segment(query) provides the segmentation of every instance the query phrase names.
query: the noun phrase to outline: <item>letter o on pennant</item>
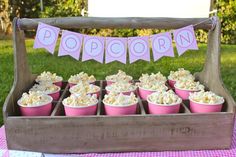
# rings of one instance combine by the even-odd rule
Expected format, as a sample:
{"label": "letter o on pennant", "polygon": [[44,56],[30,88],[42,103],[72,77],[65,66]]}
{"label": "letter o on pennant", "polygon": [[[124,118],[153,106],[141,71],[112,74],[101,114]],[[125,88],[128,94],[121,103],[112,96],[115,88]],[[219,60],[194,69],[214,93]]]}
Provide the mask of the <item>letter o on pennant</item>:
{"label": "letter o on pennant", "polygon": [[130,46],[130,52],[134,54],[136,56],[140,56],[144,55],[147,50],[148,50],[148,46],[146,42],[144,40],[140,39],[135,39],[137,40],[133,40],[130,45],[129,48]]}
{"label": "letter o on pennant", "polygon": [[75,35],[69,34],[71,35],[67,35],[63,37],[62,42],[63,49],[67,51],[68,52],[73,52],[77,51],[80,47],[80,39]]}

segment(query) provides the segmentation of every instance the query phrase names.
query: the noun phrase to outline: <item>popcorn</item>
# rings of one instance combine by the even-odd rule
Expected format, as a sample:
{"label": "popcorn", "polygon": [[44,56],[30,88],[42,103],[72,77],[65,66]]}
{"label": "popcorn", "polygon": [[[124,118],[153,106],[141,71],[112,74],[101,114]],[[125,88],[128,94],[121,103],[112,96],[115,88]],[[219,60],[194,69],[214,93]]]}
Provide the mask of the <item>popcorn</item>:
{"label": "popcorn", "polygon": [[186,70],[183,68],[179,68],[178,71],[170,71],[170,75],[168,77],[169,80],[177,81],[183,78],[186,78],[194,80],[194,76],[189,72],[191,71]]}
{"label": "popcorn", "polygon": [[69,89],[70,92],[74,94],[87,93],[87,94],[92,93],[98,92],[100,89],[100,87],[92,84],[90,84],[87,82],[79,82],[78,84]]}
{"label": "popcorn", "polygon": [[71,75],[68,81],[70,83],[76,84],[82,81],[83,82],[87,82],[92,83],[96,81],[95,77],[93,75],[89,76],[87,73],[81,72],[80,73],[75,75]]}
{"label": "popcorn", "polygon": [[96,97],[96,95],[87,95],[87,94],[83,92],[84,93],[79,94],[81,95],[76,95],[72,94],[68,97],[66,98],[62,101],[63,105],[65,105],[73,107],[84,107],[96,104],[98,103],[98,101]]}
{"label": "popcorn", "polygon": [[59,82],[63,80],[64,79],[60,76],[57,76],[56,73],[51,74],[53,73],[47,71],[46,73],[44,70],[44,72],[37,76],[36,81],[37,82],[46,82],[44,81],[49,82],[54,82],[52,83],[57,82]]}
{"label": "popcorn", "polygon": [[144,83],[151,82],[160,82],[165,83],[167,80],[165,76],[159,72],[155,74],[153,73],[149,74],[151,75],[147,74],[141,74],[143,75],[139,78],[140,82]]}
{"label": "popcorn", "polygon": [[224,102],[224,98],[220,96],[219,96],[214,93],[210,91],[205,91],[207,92],[201,91],[199,92],[190,93],[189,99],[199,103],[213,104],[217,104],[222,103]]}
{"label": "popcorn", "polygon": [[27,107],[34,106],[38,106],[40,105],[50,103],[48,102],[52,101],[52,97],[49,96],[41,92],[37,91],[29,91],[29,95],[28,93],[23,93],[22,97],[20,98],[18,102],[19,104],[19,105]]}
{"label": "popcorn", "polygon": [[121,93],[110,92],[110,93],[105,95],[103,101],[106,104],[114,106],[128,106],[133,104],[138,103],[138,99],[137,98],[134,94],[134,93],[129,94],[131,95],[124,95]]}
{"label": "popcorn", "polygon": [[187,90],[204,90],[204,86],[197,81],[196,83],[194,80],[186,78],[181,78],[183,79],[178,80],[175,85],[176,88]]}
{"label": "popcorn", "polygon": [[36,84],[29,90],[32,91],[38,91],[42,92],[46,94],[50,94],[60,90],[60,87],[59,87],[55,85],[50,82],[40,82],[40,84]]}
{"label": "popcorn", "polygon": [[127,92],[136,90],[137,87],[134,85],[130,83],[126,82],[116,82],[108,86],[106,86],[106,90],[110,91],[111,92],[119,92],[117,93],[123,92]]}
{"label": "popcorn", "polygon": [[148,101],[150,101],[152,103],[166,105],[168,105],[180,103],[182,102],[181,98],[176,95],[172,90],[168,90],[170,91],[163,91],[155,92],[148,96]]}
{"label": "popcorn", "polygon": [[127,75],[126,73],[120,70],[119,70],[117,74],[111,75],[106,77],[106,81],[118,82],[122,81],[125,82],[129,82],[133,79],[132,76]]}
{"label": "popcorn", "polygon": [[168,87],[162,82],[139,82],[135,84],[137,85],[137,86],[141,88],[143,88],[147,90],[158,91],[164,91],[168,90]]}

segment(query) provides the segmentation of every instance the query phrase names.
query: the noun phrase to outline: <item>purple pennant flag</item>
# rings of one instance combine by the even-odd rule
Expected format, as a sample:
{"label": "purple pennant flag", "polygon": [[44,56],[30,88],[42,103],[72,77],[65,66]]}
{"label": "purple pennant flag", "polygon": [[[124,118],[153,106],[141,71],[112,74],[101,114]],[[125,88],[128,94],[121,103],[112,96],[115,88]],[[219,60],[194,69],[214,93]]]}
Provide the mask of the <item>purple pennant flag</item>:
{"label": "purple pennant flag", "polygon": [[154,61],[156,61],[162,57],[165,56],[174,57],[174,52],[172,42],[171,33],[167,32],[166,33],[162,33],[151,36],[152,46],[153,53],[154,59]]}
{"label": "purple pennant flag", "polygon": [[103,63],[104,51],[104,39],[103,37],[89,36],[87,35],[85,36],[84,37],[83,50],[82,61],[86,61],[92,59],[93,59],[101,63]]}
{"label": "purple pennant flag", "polygon": [[129,56],[130,63],[132,63],[140,59],[143,60],[150,61],[150,55],[149,44],[148,40],[149,42],[149,38],[148,36],[144,36],[142,37],[130,37],[128,38]]}
{"label": "purple pennant flag", "polygon": [[77,60],[79,59],[81,48],[82,47],[82,43],[83,35],[78,33],[76,33],[69,31],[63,30],[62,33],[62,35],[59,49],[58,56],[62,56],[69,55],[76,59]]}
{"label": "purple pennant flag", "polygon": [[121,62],[122,63],[126,64],[126,60],[127,46],[127,38],[119,38],[111,37],[107,37],[106,40],[106,52],[105,63],[109,63],[116,60]]}
{"label": "purple pennant flag", "polygon": [[38,26],[35,40],[34,44],[34,48],[44,48],[50,52],[52,55],[54,52],[56,44],[60,29],[56,27],[51,26],[43,23],[39,23]]}
{"label": "purple pennant flag", "polygon": [[183,54],[185,51],[189,49],[194,50],[198,50],[198,48],[197,44],[194,30],[193,25],[188,25],[190,26],[184,27],[176,30],[175,29],[173,33],[174,35],[174,41],[175,39],[177,49],[179,56]]}

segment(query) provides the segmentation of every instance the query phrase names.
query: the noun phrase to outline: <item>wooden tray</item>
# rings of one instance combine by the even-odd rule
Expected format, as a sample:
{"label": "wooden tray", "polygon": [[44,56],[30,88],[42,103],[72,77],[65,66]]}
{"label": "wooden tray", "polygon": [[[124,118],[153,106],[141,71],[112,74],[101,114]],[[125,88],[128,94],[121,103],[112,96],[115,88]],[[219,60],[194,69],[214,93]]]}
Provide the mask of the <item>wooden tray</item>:
{"label": "wooden tray", "polygon": [[[14,19],[13,24],[14,55],[15,69],[14,84],[5,102],[3,109],[3,113],[7,139],[8,148],[11,149],[35,151],[51,153],[99,152],[149,151],[177,150],[212,149],[225,149],[230,147],[232,137],[234,120],[234,110],[235,102],[223,84],[220,74],[220,23],[217,18],[215,28],[211,29],[214,21],[205,19],[190,19],[158,18],[95,18],[75,17],[73,18],[60,18],[34,19],[42,22],[62,28],[144,28],[175,29],[204,21],[195,27],[195,29],[210,29],[208,36],[208,48],[206,56],[205,65],[203,71],[195,74],[196,79],[202,83],[209,89],[225,98],[226,102],[224,103],[222,112],[202,114],[190,113],[187,100],[182,104],[180,113],[168,115],[152,115],[148,114],[147,103],[139,99],[139,106],[136,114],[123,116],[109,116],[105,115],[104,108],[101,100],[104,94],[103,89],[101,91],[100,101],[96,116],[68,117],[64,116],[64,111],[61,102],[64,97],[68,96],[68,85],[64,82],[64,88],[59,102],[54,102],[55,106],[50,116],[42,117],[20,117],[19,108],[16,103],[21,96],[23,92],[27,91],[33,84],[36,76],[31,73],[27,65],[24,31],[37,28],[37,23],[29,19]],[[104,80],[95,82],[104,88],[105,84]]]}

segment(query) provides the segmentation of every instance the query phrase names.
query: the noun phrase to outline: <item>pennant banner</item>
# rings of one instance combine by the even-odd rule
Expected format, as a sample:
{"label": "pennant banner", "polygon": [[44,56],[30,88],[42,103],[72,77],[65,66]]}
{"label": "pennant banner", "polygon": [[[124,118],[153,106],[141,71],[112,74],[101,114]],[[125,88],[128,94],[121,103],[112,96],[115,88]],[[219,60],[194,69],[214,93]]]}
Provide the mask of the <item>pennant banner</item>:
{"label": "pennant banner", "polygon": [[105,63],[109,63],[116,60],[117,61],[122,62],[120,63],[126,64],[126,60],[127,46],[127,38],[115,38],[110,37],[106,38],[106,52]]}
{"label": "pennant banner", "polygon": [[89,36],[85,35],[87,36],[84,36],[83,50],[82,61],[86,61],[92,59],[93,59],[101,63],[103,63],[104,53],[104,39],[103,37]]}
{"label": "pennant banner", "polygon": [[162,33],[151,36],[152,45],[152,49],[153,53],[154,61],[156,61],[162,57],[165,56],[174,57],[174,52],[172,42],[171,33],[167,32],[166,33]]}
{"label": "pennant banner", "polygon": [[[127,59],[127,46],[129,51],[129,63],[133,63],[140,60],[150,61],[150,55],[149,36],[135,37],[122,38],[118,37],[108,37],[106,38],[102,37],[85,35],[65,30],[63,30],[60,44],[59,49],[58,56],[63,56],[68,55],[72,57],[77,60],[79,60],[82,47],[83,45],[82,61],[85,61],[93,59],[103,64],[104,58],[104,51],[105,53],[105,62],[106,64],[114,61],[118,61],[126,65]],[[59,28],[42,23],[39,23],[34,44],[34,48],[44,48],[53,54],[55,49],[56,44],[60,30]],[[198,48],[194,30],[193,25],[190,25],[173,31],[173,34],[178,54],[180,56],[188,50],[198,50]],[[169,31],[164,33],[161,33],[150,36],[154,61],[156,61],[163,57],[163,56],[174,57],[174,51],[172,43],[172,35]]]}
{"label": "pennant banner", "polygon": [[50,52],[52,55],[54,52],[55,48],[59,33],[60,29],[56,27],[51,26],[43,23],[39,23],[38,26],[35,40],[34,44],[34,48],[44,48]]}
{"label": "pennant banner", "polygon": [[150,61],[149,43],[148,40],[149,42],[149,38],[148,36],[145,36],[141,37],[129,37],[128,40],[129,53],[129,57],[130,63],[132,63],[136,61],[142,59],[140,60]]}
{"label": "pennant banner", "polygon": [[62,35],[59,49],[58,56],[62,56],[69,55],[77,60],[79,60],[80,53],[82,44],[83,35],[78,33],[76,33],[69,31],[63,30],[62,33]]}
{"label": "pennant banner", "polygon": [[191,26],[184,27],[176,30],[175,29],[173,33],[174,35],[174,39],[176,43],[176,46],[179,56],[183,54],[186,51],[190,49],[191,50],[198,50],[198,48],[195,35],[193,25],[189,25]]}

